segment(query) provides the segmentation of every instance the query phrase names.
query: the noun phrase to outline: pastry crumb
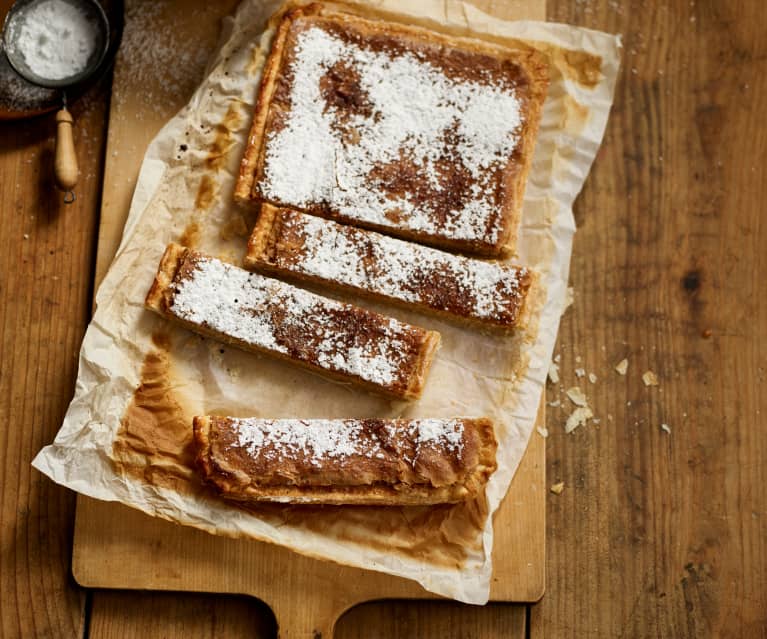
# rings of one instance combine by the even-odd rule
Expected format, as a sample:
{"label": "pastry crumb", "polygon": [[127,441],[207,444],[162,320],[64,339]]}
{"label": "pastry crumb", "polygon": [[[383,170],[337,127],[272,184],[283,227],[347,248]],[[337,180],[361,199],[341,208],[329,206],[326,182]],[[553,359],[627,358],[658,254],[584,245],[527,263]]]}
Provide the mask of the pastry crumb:
{"label": "pastry crumb", "polygon": [[555,400],[547,403],[548,406],[553,407],[557,407],[561,406],[561,401],[558,399]]}
{"label": "pastry crumb", "polygon": [[621,375],[626,375],[629,363],[627,358],[625,358],[619,362],[615,367],[615,370]]}
{"label": "pastry crumb", "polygon": [[556,384],[560,382],[559,374],[559,370],[558,365],[551,361],[548,372],[548,377],[552,384]]}
{"label": "pastry crumb", "polygon": [[575,405],[583,407],[587,406],[587,400],[586,396],[583,392],[579,387],[572,387],[565,392],[568,397]]}
{"label": "pastry crumb", "polygon": [[565,425],[565,432],[569,434],[570,433],[580,426],[585,425],[588,419],[593,418],[593,413],[588,406],[578,406],[568,418]]}
{"label": "pastry crumb", "polygon": [[547,438],[549,434],[548,429],[545,427],[537,427],[537,431],[543,438]]}
{"label": "pastry crumb", "polygon": [[550,491],[551,493],[558,495],[562,493],[565,485],[564,482],[559,482],[552,485],[551,484]]}
{"label": "pastry crumb", "polygon": [[575,373],[578,378],[581,378],[585,376],[587,374],[586,373],[585,369],[581,368],[576,368],[575,371]]}
{"label": "pastry crumb", "polygon": [[665,423],[662,423],[660,427],[662,431],[663,431],[668,434],[671,434],[671,429],[669,425]]}
{"label": "pastry crumb", "polygon": [[653,371],[647,370],[642,376],[643,383],[647,386],[659,386],[659,381],[657,375]]}
{"label": "pastry crumb", "polygon": [[588,376],[589,382],[592,384],[596,384],[596,383],[598,379],[595,373],[589,373]]}

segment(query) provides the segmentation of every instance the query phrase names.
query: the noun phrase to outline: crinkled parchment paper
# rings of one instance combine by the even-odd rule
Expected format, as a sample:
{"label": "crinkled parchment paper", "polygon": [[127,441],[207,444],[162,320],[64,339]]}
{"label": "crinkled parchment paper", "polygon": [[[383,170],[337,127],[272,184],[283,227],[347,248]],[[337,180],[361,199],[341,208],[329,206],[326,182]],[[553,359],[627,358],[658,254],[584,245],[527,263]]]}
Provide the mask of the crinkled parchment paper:
{"label": "crinkled parchment paper", "polygon": [[[243,353],[173,326],[142,307],[165,244],[175,240],[236,263],[242,259],[254,215],[233,206],[231,193],[250,123],[256,90],[274,29],[262,30],[276,4],[246,0],[226,25],[223,44],[211,62],[208,75],[186,107],[164,127],[147,150],[119,251],[97,295],[97,309],[83,342],[75,396],[54,443],[40,451],[33,465],[57,482],[95,498],[119,501],[154,515],[219,534],[267,540],[313,556],[414,579],[430,591],[476,604],[488,599],[491,572],[492,514],[505,494],[532,432],[563,307],[574,225],[571,208],[598,149],[609,112],[619,61],[620,40],[602,33],[555,24],[499,21],[457,0],[412,3],[384,0],[375,7],[410,15],[409,22],[438,23],[456,33],[471,33],[494,40],[520,39],[550,54],[552,79],[526,192],[516,260],[538,269],[542,281],[530,328],[512,339],[491,336],[383,305],[362,304],[442,333],[443,341],[421,400],[413,404],[387,401],[270,359]],[[191,416],[210,413],[268,417],[427,417],[488,416],[495,420],[499,441],[499,468],[489,483],[486,496],[466,504],[409,508],[257,506],[247,509],[225,503],[200,484],[191,465]]]}

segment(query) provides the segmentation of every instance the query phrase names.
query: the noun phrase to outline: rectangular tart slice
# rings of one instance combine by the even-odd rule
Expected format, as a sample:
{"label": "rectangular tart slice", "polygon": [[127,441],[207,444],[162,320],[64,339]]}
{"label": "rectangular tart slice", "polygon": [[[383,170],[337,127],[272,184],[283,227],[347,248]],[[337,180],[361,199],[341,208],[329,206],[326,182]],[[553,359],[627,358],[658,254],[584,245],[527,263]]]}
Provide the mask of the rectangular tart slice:
{"label": "rectangular tart slice", "polygon": [[280,281],[256,274],[172,243],[167,248],[159,266],[158,273],[146,299],[146,306],[194,331],[254,352],[272,355],[338,380],[355,383],[367,389],[398,399],[416,399],[421,395],[427,373],[440,339],[438,334],[360,308],[323,297]]}
{"label": "rectangular tart slice", "polygon": [[450,36],[418,27],[360,17],[349,7],[340,12],[319,2],[287,12],[279,24],[265,68],[254,117],[234,196],[241,203],[269,201],[430,245],[493,257],[513,249],[542,106],[548,86],[548,67],[542,54],[521,45],[515,49],[467,38]]}
{"label": "rectangular tart slice", "polygon": [[331,221],[292,210],[264,204],[249,243],[245,263],[248,268],[344,290],[351,290],[367,296],[381,298],[466,323],[505,330],[513,329],[518,325],[526,297],[532,281],[532,274],[527,268],[465,257]]}
{"label": "rectangular tart slice", "polygon": [[496,441],[492,424],[488,419],[426,419],[416,420],[354,419],[332,420],[266,419],[205,416],[193,418],[197,465],[203,478],[226,498],[243,501],[275,501],[299,503],[403,505],[422,505],[462,501],[477,496],[496,467]]}

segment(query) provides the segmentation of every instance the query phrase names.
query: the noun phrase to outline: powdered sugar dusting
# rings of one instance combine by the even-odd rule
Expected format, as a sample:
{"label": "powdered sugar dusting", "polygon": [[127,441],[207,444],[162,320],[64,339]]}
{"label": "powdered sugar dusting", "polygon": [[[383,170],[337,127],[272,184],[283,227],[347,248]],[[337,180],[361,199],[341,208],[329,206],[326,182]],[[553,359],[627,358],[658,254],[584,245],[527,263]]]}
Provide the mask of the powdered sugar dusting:
{"label": "powdered sugar dusting", "polygon": [[42,0],[17,13],[8,25],[11,41],[31,71],[40,77],[49,80],[61,80],[75,76],[85,70],[97,54],[96,47],[98,28],[90,15],[79,6],[63,0]]}
{"label": "powdered sugar dusting", "polygon": [[254,458],[261,456],[273,461],[282,458],[300,458],[315,466],[321,466],[329,460],[343,461],[356,457],[371,459],[382,459],[391,457],[391,452],[409,443],[415,445],[415,458],[409,460],[411,467],[415,465],[422,447],[428,446],[432,451],[455,454],[460,458],[464,443],[464,425],[460,419],[393,420],[383,424],[383,428],[367,428],[367,420],[309,420],[289,419],[271,420],[251,418],[237,419],[232,418],[232,424],[237,434],[236,443]]}
{"label": "powdered sugar dusting", "polygon": [[[266,199],[301,208],[324,204],[342,218],[444,238],[496,243],[502,228],[499,212],[499,171],[505,166],[518,143],[523,118],[520,101],[514,89],[449,77],[419,54],[377,50],[343,40],[314,25],[298,34],[294,59],[289,69],[292,74],[289,114],[284,126],[267,134],[264,176],[259,188]],[[339,107],[323,98],[322,77],[341,63],[353,71],[360,94],[365,96],[366,108],[352,110]],[[447,210],[437,194],[456,190],[444,173],[457,167],[466,174],[466,187],[458,205]],[[416,180],[405,192],[390,187],[402,162],[410,163]]]}
{"label": "powdered sugar dusting", "polygon": [[[191,26],[220,20],[220,10],[215,3],[196,3],[184,7],[185,16],[180,18],[177,4],[169,0],[154,0],[150,2],[139,0],[125,0],[125,24],[118,54],[113,99],[120,105],[128,104],[133,117],[141,121],[162,118],[157,121],[158,126],[184,105],[202,78],[205,66],[216,42],[217,29],[196,30]],[[185,26],[179,26],[180,19]]]}
{"label": "powdered sugar dusting", "polygon": [[489,320],[508,326],[515,325],[526,290],[521,289],[521,282],[529,276],[526,268],[468,258],[388,237],[377,233],[340,225],[330,221],[297,212],[282,210],[277,213],[279,226],[286,233],[299,235],[303,241],[300,247],[293,246],[283,254],[278,250],[274,256],[275,265],[281,268],[406,302],[418,304],[464,317]]}
{"label": "powdered sugar dusting", "polygon": [[419,448],[425,445],[441,447],[455,452],[460,455],[463,448],[463,425],[460,421],[454,420],[447,421],[435,419],[417,420],[411,428],[416,436],[416,440]]}
{"label": "powdered sugar dusting", "polygon": [[412,372],[414,352],[413,344],[423,340],[424,331],[397,321],[319,296],[276,280],[252,273],[212,258],[195,256],[192,274],[175,282],[169,312],[181,319],[210,328],[223,335],[243,341],[253,346],[284,355],[332,371],[354,376],[387,388],[404,383]]}

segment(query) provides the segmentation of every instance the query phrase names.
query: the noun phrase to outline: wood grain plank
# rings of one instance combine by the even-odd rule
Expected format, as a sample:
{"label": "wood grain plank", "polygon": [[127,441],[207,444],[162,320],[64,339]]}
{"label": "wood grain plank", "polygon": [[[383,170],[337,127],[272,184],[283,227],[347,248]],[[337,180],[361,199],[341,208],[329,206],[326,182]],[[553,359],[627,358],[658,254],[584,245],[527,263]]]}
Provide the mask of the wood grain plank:
{"label": "wood grain plank", "polygon": [[[625,62],[605,143],[575,210],[579,225],[571,277],[576,291],[575,304],[563,320],[557,352],[561,355],[561,385],[549,388],[548,399],[566,402],[562,389],[582,385],[600,422],[565,436],[561,427],[568,411],[550,410],[547,454],[549,481],[565,481],[565,492],[548,500],[548,594],[533,613],[533,636],[580,637],[767,637],[767,448],[762,424],[767,404],[764,383],[767,354],[767,292],[765,270],[767,233],[762,210],[767,194],[764,159],[767,137],[761,118],[767,106],[765,15],[762,2],[719,3],[678,1],[671,3],[600,2],[550,2],[550,18],[624,34]],[[593,386],[573,373],[580,366],[599,375]],[[661,379],[658,387],[645,386],[640,376],[650,369]],[[619,376],[612,367],[625,356],[630,362],[627,376]]]}
{"label": "wood grain plank", "polygon": [[244,597],[203,594],[130,591],[98,591],[93,591],[93,599],[89,639],[128,639],[132,637],[160,637],[167,639],[270,639],[276,636],[275,621],[268,608],[256,600]]}
{"label": "wood grain plank", "polygon": [[352,609],[342,616],[336,627],[333,639],[389,639],[393,637],[401,637],[425,639],[441,639],[447,637],[458,637],[492,639],[524,639],[526,635],[526,605],[492,604],[482,607],[464,605],[454,602],[388,601],[363,604]]}
{"label": "wood grain plank", "polygon": [[[52,185],[55,124],[52,115],[22,122],[0,122],[0,274],[0,472],[0,636],[9,639],[15,637],[72,637],[82,635],[84,594],[71,579],[69,569],[75,499],[74,494],[51,483],[30,466],[31,460],[41,447],[51,441],[59,427],[74,388],[78,351],[89,312],[94,242],[100,198],[104,137],[109,86],[107,81],[70,106],[75,120],[75,144],[81,171],[76,203],[66,206]],[[10,3],[4,2],[0,12],[2,18]]]}

